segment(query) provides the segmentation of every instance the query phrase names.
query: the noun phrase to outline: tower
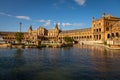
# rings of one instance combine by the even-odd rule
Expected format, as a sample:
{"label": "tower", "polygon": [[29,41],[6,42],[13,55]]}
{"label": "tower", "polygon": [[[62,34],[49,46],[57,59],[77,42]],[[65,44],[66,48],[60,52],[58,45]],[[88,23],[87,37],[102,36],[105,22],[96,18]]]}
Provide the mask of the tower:
{"label": "tower", "polygon": [[22,22],[20,22],[20,31],[21,33]]}
{"label": "tower", "polygon": [[105,13],[103,11],[102,16],[103,17],[105,17]]}
{"label": "tower", "polygon": [[92,20],[93,22],[95,19],[93,15]]}
{"label": "tower", "polygon": [[30,25],[28,32],[31,33],[32,31],[32,25]]}
{"label": "tower", "polygon": [[58,22],[57,24],[56,22],[55,29],[59,30],[58,26]]}

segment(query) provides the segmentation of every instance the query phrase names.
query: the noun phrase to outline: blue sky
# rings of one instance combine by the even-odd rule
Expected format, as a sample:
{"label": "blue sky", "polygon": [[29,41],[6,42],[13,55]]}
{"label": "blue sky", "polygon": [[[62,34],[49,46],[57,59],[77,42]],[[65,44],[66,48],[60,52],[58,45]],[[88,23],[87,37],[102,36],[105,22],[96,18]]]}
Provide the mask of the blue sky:
{"label": "blue sky", "polygon": [[40,26],[44,27],[48,29],[53,29],[56,22],[57,23],[58,23],[60,29],[65,30],[77,29],[91,27],[91,20],[93,16],[97,19],[101,17],[101,16],[104,11],[107,15],[109,13],[113,15],[114,16],[120,17],[120,9],[119,11],[120,5],[120,0],[0,0],[0,31],[19,31],[19,23],[22,22],[22,31],[24,32],[28,31],[30,25],[32,25],[34,30]]}

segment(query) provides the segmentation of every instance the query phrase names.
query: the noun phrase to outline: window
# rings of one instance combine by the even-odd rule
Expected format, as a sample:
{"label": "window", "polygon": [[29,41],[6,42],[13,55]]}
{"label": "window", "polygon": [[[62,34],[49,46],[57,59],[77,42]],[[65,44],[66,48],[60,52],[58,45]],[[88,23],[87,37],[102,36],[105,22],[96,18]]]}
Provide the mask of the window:
{"label": "window", "polygon": [[101,28],[99,28],[99,32],[101,32]]}
{"label": "window", "polygon": [[114,33],[112,33],[112,37],[114,37]]}
{"label": "window", "polygon": [[106,31],[109,31],[109,28],[107,26]]}
{"label": "window", "polygon": [[107,36],[108,40],[110,38],[110,34],[108,34]]}
{"label": "window", "polygon": [[92,38],[92,36],[89,37]]}
{"label": "window", "polygon": [[99,27],[101,24],[102,23],[99,23]]}
{"label": "window", "polygon": [[99,35],[99,41],[101,39],[101,35]]}
{"label": "window", "polygon": [[119,37],[119,33],[117,31],[116,36],[117,37]]}
{"label": "window", "polygon": [[97,31],[98,33],[98,28]]}

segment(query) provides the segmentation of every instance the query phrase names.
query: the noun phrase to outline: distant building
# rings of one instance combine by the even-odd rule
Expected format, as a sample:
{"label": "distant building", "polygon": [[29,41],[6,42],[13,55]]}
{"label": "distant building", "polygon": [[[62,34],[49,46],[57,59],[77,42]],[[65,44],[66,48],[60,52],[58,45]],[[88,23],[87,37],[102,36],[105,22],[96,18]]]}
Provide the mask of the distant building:
{"label": "distant building", "polygon": [[[93,16],[92,21],[92,26],[89,28],[79,29],[73,30],[61,31],[58,26],[58,24],[55,25],[54,29],[48,30],[42,27],[39,27],[35,30],[32,29],[32,27],[31,25],[28,31],[24,33],[24,37],[23,42],[27,43],[31,43],[36,44],[38,40],[39,41],[62,41],[64,37],[70,37],[77,41],[103,41],[112,40],[116,40],[120,41],[120,18],[118,18],[109,14],[105,15],[107,14],[103,13],[101,18],[99,19],[95,19]],[[14,34],[16,33],[14,32],[0,32],[0,37],[1,35],[3,39],[6,43],[15,42],[16,42]]]}
{"label": "distant building", "polygon": [[[5,43],[13,43],[17,42],[14,35],[15,35],[16,32],[2,32],[4,31],[0,32],[1,39],[4,40]],[[22,42],[24,42],[28,40],[29,38],[28,33],[26,32],[24,32],[24,36]]]}

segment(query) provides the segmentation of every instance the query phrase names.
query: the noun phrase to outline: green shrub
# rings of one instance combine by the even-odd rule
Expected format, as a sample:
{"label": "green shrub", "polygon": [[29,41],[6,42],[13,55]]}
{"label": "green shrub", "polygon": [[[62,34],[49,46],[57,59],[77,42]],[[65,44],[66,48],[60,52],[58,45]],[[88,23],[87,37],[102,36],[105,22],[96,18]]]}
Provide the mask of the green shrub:
{"label": "green shrub", "polygon": [[104,41],[103,44],[106,45],[107,45],[107,41]]}
{"label": "green shrub", "polygon": [[70,37],[64,37],[64,41],[68,43],[72,43],[74,40]]}

